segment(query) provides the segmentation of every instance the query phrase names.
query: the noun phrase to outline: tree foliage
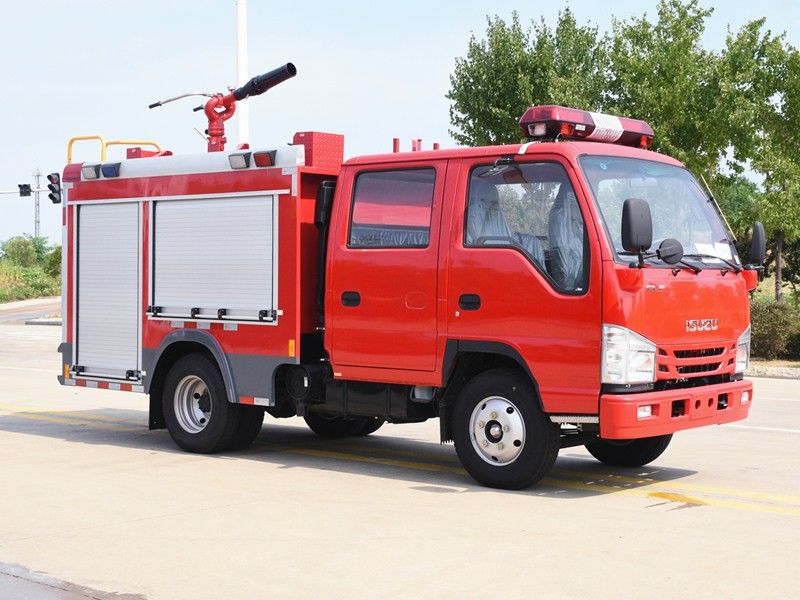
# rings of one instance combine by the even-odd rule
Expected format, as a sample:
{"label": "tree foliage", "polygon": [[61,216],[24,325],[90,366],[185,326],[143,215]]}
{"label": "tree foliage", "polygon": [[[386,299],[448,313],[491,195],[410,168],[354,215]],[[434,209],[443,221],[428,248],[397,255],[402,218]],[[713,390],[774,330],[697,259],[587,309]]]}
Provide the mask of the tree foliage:
{"label": "tree foliage", "polygon": [[478,40],[473,33],[470,39],[466,58],[457,58],[454,72],[450,77],[451,89],[446,97],[451,100],[450,117],[454,129],[450,133],[458,143],[466,145],[488,145],[520,142],[521,134],[517,121],[528,107],[535,104],[562,104],[600,108],[602,85],[607,59],[605,48],[595,27],[578,25],[569,8],[561,12],[555,30],[551,30],[543,20],[524,30],[515,11],[510,24],[498,17],[487,18],[486,39]]}
{"label": "tree foliage", "polygon": [[[800,54],[779,35],[773,35],[762,18],[745,24],[736,32],[729,31],[723,50],[704,49],[701,38],[714,9],[701,9],[698,0],[660,0],[654,22],[645,16],[613,21],[612,31],[601,36],[593,25],[579,25],[569,7],[560,13],[554,30],[542,20],[525,29],[514,12],[510,25],[498,17],[489,20],[485,39],[470,38],[466,57],[457,59],[450,88],[452,135],[460,144],[477,145],[519,142],[521,133],[516,122],[530,105],[558,104],[643,119],[655,130],[654,149],[679,159],[696,174],[703,174],[717,190],[737,236],[745,234],[756,218],[763,221],[776,255],[777,287],[781,287],[782,247],[791,248],[800,237]],[[761,190],[748,183],[740,175],[749,171],[763,181]]]}
{"label": "tree foliage", "polygon": [[32,267],[37,264],[37,254],[35,245],[30,237],[20,236],[16,236],[2,243],[1,247],[3,254],[3,258],[13,265],[25,268]]}
{"label": "tree foliage", "polygon": [[675,0],[661,2],[658,7],[658,21],[652,24],[645,16],[625,21],[614,20],[612,33],[607,42],[610,49],[610,71],[604,105],[605,111],[646,120],[655,130],[654,149],[679,159],[695,172],[715,175],[719,161],[727,145],[724,132],[715,121],[719,107],[719,56],[704,49],[700,43],[706,21],[713,11],[700,9],[696,0],[683,4]]}

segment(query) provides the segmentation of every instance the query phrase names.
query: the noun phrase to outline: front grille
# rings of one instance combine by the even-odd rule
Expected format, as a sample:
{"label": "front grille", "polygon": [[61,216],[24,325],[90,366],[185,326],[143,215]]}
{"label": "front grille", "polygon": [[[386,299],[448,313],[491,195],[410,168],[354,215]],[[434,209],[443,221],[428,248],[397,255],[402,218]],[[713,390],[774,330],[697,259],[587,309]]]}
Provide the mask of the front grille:
{"label": "front grille", "polygon": [[688,350],[675,350],[674,353],[675,357],[681,359],[696,358],[700,358],[713,356],[717,356],[723,353],[725,349],[724,347],[720,347],[716,348],[708,348]]}
{"label": "front grille", "polygon": [[669,347],[669,346],[659,347],[657,355],[657,371],[659,380],[672,380],[704,377],[732,372],[730,367],[735,364],[736,348],[735,343],[730,345],[696,346]]}
{"label": "front grille", "polygon": [[701,373],[705,373],[712,372],[718,370],[722,363],[709,363],[707,364],[697,365],[677,366],[676,369],[679,374],[683,375]]}

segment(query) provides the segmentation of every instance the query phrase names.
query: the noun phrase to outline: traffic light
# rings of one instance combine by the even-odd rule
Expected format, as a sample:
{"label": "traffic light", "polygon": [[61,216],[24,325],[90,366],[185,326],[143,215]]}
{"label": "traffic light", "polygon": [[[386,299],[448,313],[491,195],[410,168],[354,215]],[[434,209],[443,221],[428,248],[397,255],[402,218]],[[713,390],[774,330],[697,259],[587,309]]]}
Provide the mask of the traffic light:
{"label": "traffic light", "polygon": [[30,184],[18,184],[19,191],[19,195],[22,197],[27,197],[31,196],[31,188]]}
{"label": "traffic light", "polygon": [[48,187],[50,191],[48,196],[52,203],[57,204],[61,203],[61,194],[60,175],[57,173],[52,173],[46,176],[49,182]]}

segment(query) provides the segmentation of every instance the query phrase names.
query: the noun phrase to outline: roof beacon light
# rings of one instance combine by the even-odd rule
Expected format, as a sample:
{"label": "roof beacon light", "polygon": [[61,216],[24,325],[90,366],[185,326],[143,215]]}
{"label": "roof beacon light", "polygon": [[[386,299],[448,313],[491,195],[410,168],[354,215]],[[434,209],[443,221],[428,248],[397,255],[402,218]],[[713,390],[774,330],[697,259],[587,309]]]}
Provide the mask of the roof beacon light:
{"label": "roof beacon light", "polygon": [[251,156],[251,152],[243,152],[245,153],[229,154],[229,164],[232,169],[242,169],[249,168]]}
{"label": "roof beacon light", "polygon": [[583,140],[618,144],[648,149],[652,144],[654,134],[652,128],[644,121],[563,107],[549,105],[530,107],[520,119],[519,123],[525,136],[532,140],[583,139]]}
{"label": "roof beacon light", "polygon": [[101,166],[100,164],[84,164],[81,168],[82,173],[84,180],[89,180],[98,179],[100,174]]}

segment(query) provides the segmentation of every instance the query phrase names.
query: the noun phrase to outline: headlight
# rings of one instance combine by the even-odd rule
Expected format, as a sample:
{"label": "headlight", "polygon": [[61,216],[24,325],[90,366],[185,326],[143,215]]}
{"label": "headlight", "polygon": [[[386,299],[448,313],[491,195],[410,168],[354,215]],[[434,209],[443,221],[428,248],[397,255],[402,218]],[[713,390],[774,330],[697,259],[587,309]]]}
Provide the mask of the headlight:
{"label": "headlight", "polygon": [[620,384],[651,383],[655,381],[655,361],[656,345],[645,338],[623,327],[603,324],[602,365],[601,379],[602,383]]}
{"label": "headlight", "polygon": [[737,343],[736,368],[735,373],[743,373],[748,369],[749,365],[751,334],[751,329],[749,325],[748,327],[739,339]]}

